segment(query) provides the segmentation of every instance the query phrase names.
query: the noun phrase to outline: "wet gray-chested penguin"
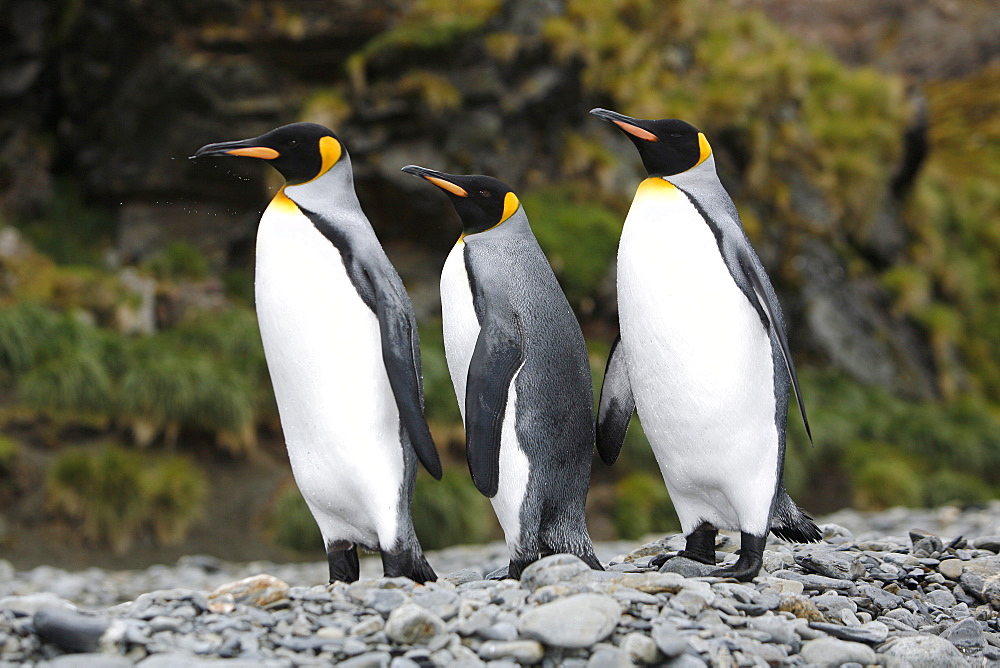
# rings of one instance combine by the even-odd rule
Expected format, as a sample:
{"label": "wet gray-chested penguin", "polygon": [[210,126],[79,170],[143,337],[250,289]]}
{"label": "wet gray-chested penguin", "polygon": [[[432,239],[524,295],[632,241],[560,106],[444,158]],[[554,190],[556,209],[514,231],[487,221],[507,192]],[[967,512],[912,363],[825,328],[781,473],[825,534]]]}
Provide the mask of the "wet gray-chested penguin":
{"label": "wet gray-chested penguin", "polygon": [[788,540],[806,542],[821,538],[816,525],[791,501],[782,484],[789,386],[794,387],[807,433],[809,429],[787,340],[782,312],[770,281],[745,234],[735,206],[717,176],[713,154],[705,135],[681,119],[641,120],[597,108],[590,113],[618,126],[635,143],[649,176],[639,186],[624,224],[618,255],[618,297],[620,332],[608,361],[598,412],[597,443],[601,457],[610,464],[618,457],[632,411],[637,409],[687,539],[684,556],[714,565],[717,529],[741,531],[739,561],[711,574],[746,581],[758,574],[768,531]]}
{"label": "wet gray-chested penguin", "polygon": [[[506,575],[517,579],[526,566],[544,555],[563,552],[577,555],[594,569],[601,569],[586,527],[585,509],[594,445],[592,380],[582,330],[544,254],[537,242],[518,198],[507,185],[490,176],[458,176],[411,165],[402,170],[424,178],[447,192],[460,216],[464,231],[445,262],[440,281],[446,356],[467,433],[467,458],[475,485],[491,502],[505,534],[511,556]],[[504,576],[503,568],[491,577]]]}
{"label": "wet gray-chested penguin", "polygon": [[354,581],[359,577],[357,546],[380,551],[386,576],[405,576],[420,582],[437,579],[415,536],[410,510],[418,458],[435,478],[441,477],[441,466],[423,414],[423,394],[417,329],[411,303],[399,276],[385,254],[356,196],[349,153],[333,132],[320,125],[296,122],[251,139],[205,145],[192,157],[241,156],[267,160],[286,180],[263,214],[257,234],[255,292],[259,325],[294,478],[320,529],[325,543],[331,580]]}

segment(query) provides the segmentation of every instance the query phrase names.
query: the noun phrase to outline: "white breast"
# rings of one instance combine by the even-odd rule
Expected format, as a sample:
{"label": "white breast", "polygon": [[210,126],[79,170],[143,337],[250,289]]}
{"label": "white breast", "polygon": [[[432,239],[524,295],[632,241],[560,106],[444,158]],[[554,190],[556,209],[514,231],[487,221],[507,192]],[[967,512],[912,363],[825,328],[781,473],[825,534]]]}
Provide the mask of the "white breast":
{"label": "white breast", "polygon": [[[453,248],[446,260],[441,276],[441,296],[444,339],[447,362],[464,422],[465,418],[465,396],[468,372],[480,330],[474,307],[464,256],[464,243],[460,241]],[[520,531],[520,508],[526,492],[529,472],[528,461],[518,442],[516,432],[516,411],[517,401],[516,382],[518,370],[511,382],[508,392],[507,408],[502,426],[498,493],[490,500],[503,530],[509,549],[514,554],[519,543]]]}
{"label": "white breast", "polygon": [[770,342],[756,311],[737,287],[723,261],[714,234],[688,199],[670,186],[643,192],[642,186],[626,220],[619,249],[618,280],[621,333],[639,414],[686,534],[704,520],[726,529],[741,529],[758,535],[765,531],[776,481],[778,445]]}
{"label": "white breast", "polygon": [[378,321],[350,283],[339,252],[297,208],[273,205],[264,213],[257,236],[256,297],[259,325],[293,472],[299,487],[327,540],[347,540],[371,547],[390,544],[396,533],[396,516],[403,470],[398,413],[382,360]]}

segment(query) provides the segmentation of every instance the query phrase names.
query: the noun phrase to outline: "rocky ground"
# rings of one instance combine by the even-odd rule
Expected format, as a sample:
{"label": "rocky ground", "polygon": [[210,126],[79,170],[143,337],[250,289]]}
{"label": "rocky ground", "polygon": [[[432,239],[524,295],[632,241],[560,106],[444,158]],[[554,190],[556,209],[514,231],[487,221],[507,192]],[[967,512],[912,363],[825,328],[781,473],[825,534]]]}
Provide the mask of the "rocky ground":
{"label": "rocky ground", "polygon": [[[423,586],[402,578],[380,579],[377,559],[365,560],[361,582],[325,586],[325,564],[226,563],[210,557],[185,557],[172,566],[155,566],[142,571],[111,572],[95,569],[73,573],[47,567],[18,572],[0,560],[0,666],[28,664],[109,667],[139,665],[148,668],[202,665],[221,658],[240,666],[324,665],[414,667],[538,664],[572,666],[758,666],[775,665],[1000,666],[1000,502],[964,511],[949,507],[930,511],[895,509],[881,513],[840,512],[823,520],[824,542],[812,545],[769,544],[761,576],[746,584],[703,576],[704,566],[682,559],[670,560],[659,573],[648,565],[652,555],[682,546],[678,536],[644,544],[601,544],[599,552],[609,571],[593,572],[574,556],[558,555],[539,561],[524,572],[521,581],[484,581],[482,574],[504,563],[502,545],[451,548],[428,556],[443,579]],[[733,540],[723,535],[718,546],[720,559],[735,560]]]}

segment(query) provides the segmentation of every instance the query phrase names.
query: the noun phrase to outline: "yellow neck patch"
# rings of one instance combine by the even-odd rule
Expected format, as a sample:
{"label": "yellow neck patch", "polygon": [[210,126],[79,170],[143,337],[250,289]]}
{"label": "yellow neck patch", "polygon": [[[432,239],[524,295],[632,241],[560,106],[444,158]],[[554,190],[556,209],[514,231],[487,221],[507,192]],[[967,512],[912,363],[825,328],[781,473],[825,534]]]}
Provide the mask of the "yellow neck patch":
{"label": "yellow neck patch", "polygon": [[643,180],[638,187],[635,197],[636,200],[643,198],[677,198],[680,194],[678,189],[671,183],[660,177],[650,177]]}
{"label": "yellow neck patch", "polygon": [[698,135],[700,151],[700,157],[695,166],[702,164],[711,155],[712,151],[711,147],[704,133],[699,132]]}
{"label": "yellow neck patch", "polygon": [[284,193],[284,187],[281,187],[272,199],[267,208],[268,210],[273,209],[285,213],[298,210],[297,205]]}

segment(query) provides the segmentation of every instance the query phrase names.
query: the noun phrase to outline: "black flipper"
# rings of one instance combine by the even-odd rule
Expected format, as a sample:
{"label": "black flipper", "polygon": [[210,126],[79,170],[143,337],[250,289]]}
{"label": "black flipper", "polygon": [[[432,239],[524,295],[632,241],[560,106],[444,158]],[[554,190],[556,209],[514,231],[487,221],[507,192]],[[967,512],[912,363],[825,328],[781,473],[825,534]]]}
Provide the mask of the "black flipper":
{"label": "black flipper", "polygon": [[409,440],[419,460],[434,478],[440,480],[442,475],[441,463],[423,413],[423,391],[420,367],[418,332],[408,297],[400,293],[391,280],[375,280],[368,276],[375,295],[375,312],[380,326],[383,359],[399,413],[401,423],[409,435]]}
{"label": "black flipper", "polygon": [[598,452],[605,464],[612,466],[620,454],[631,418],[635,410],[635,400],[631,389],[624,352],[621,346],[620,334],[615,340],[610,351],[601,390],[596,431],[596,443]]}
{"label": "black flipper", "polygon": [[499,477],[499,457],[503,422],[507,406],[508,390],[513,377],[524,360],[524,350],[520,319],[513,310],[504,309],[504,313],[491,313],[483,323],[469,367],[466,390],[465,406],[468,462],[474,483],[481,493],[491,498],[497,494]]}
{"label": "black flipper", "polygon": [[771,283],[759,264],[751,257],[746,248],[739,248],[739,263],[751,285],[759,303],[767,315],[771,331],[775,333],[781,350],[808,438],[812,442],[811,430],[809,425],[793,360],[790,351],[785,331],[781,325],[780,320],[776,315],[779,311],[779,305],[774,301],[773,292],[764,287]]}

